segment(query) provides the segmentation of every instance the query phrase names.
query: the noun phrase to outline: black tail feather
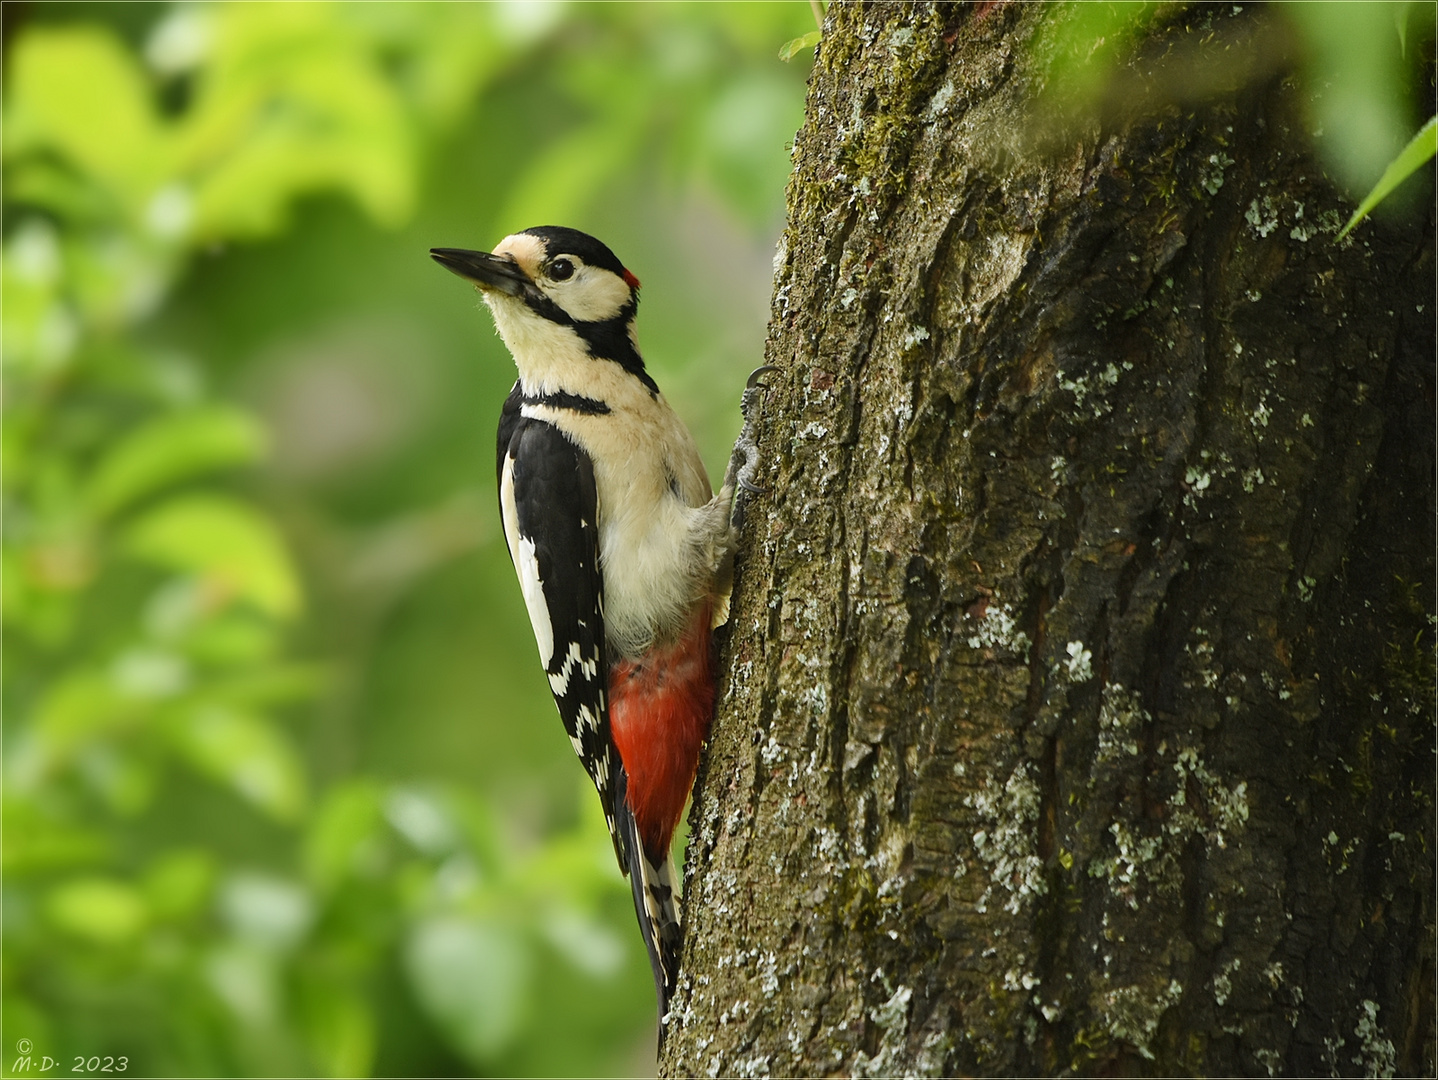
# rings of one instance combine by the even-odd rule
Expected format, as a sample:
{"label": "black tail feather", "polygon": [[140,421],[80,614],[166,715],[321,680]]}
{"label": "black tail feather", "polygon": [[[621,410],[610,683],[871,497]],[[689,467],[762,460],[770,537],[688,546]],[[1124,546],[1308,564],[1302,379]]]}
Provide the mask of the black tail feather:
{"label": "black tail feather", "polygon": [[625,849],[626,873],[629,878],[636,915],[649,959],[655,984],[661,1045],[664,1032],[664,1021],[675,986],[679,957],[680,935],[677,917],[677,899],[673,890],[672,871],[667,852],[647,854],[637,832],[637,827],[627,802],[627,778],[621,768],[616,786],[616,827]]}

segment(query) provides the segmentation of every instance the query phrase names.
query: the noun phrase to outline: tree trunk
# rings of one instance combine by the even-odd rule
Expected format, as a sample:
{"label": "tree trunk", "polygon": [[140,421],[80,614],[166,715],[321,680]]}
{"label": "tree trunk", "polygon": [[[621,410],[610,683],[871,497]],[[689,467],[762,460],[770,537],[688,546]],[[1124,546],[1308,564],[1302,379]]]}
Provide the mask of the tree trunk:
{"label": "tree trunk", "polygon": [[[1032,149],[1032,43],[1046,5],[832,5],[796,152],[766,355],[775,373],[760,427],[767,476],[748,516],[719,712],[691,818],[684,968],[660,1065],[666,1075],[1224,1074],[1325,1075],[1433,1072],[1433,221],[1365,225],[1343,243],[1334,236],[1349,212],[1310,153],[1294,82],[1279,70],[1196,103],[1149,104],[1088,127],[1059,153]],[[1227,6],[1178,14],[1127,67],[1131,86],[1150,86],[1173,42],[1259,26],[1269,13]]]}

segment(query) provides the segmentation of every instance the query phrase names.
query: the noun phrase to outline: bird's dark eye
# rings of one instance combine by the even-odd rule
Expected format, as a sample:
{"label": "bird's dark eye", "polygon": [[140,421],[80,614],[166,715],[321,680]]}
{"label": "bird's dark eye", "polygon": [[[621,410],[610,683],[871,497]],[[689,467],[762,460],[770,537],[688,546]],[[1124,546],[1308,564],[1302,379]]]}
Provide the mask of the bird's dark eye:
{"label": "bird's dark eye", "polygon": [[564,281],[569,279],[573,276],[575,269],[573,262],[566,258],[561,257],[554,260],[548,266],[548,276],[552,279],[558,281]]}

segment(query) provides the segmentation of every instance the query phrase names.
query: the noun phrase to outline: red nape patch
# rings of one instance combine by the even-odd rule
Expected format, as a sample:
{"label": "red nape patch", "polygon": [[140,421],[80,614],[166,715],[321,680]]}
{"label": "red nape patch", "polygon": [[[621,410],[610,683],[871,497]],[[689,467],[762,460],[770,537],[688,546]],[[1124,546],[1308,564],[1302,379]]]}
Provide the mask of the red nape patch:
{"label": "red nape patch", "polygon": [[700,609],[683,638],[673,645],[652,650],[638,661],[622,661],[611,668],[609,689],[611,732],[628,777],[628,802],[645,848],[652,856],[664,857],[694,781],[700,750],[709,728],[714,705],[715,687],[710,642],[710,610],[707,604]]}
{"label": "red nape patch", "polygon": [[626,282],[632,289],[637,290],[640,288],[640,280],[627,268],[623,270],[623,277]]}

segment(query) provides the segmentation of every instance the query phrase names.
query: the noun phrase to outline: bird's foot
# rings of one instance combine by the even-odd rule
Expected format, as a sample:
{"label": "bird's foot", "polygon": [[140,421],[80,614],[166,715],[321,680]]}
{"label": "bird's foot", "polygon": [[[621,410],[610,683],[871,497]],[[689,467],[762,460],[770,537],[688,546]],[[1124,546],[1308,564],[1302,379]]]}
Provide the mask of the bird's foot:
{"label": "bird's foot", "polygon": [[755,428],[758,412],[768,385],[762,377],[780,369],[771,365],[763,365],[750,374],[741,398],[741,411],[744,417],[744,425],[733,449],[726,473],[724,486],[733,492],[730,519],[731,525],[737,534],[742,525],[749,494],[763,494],[767,491],[753,482],[760,461]]}

